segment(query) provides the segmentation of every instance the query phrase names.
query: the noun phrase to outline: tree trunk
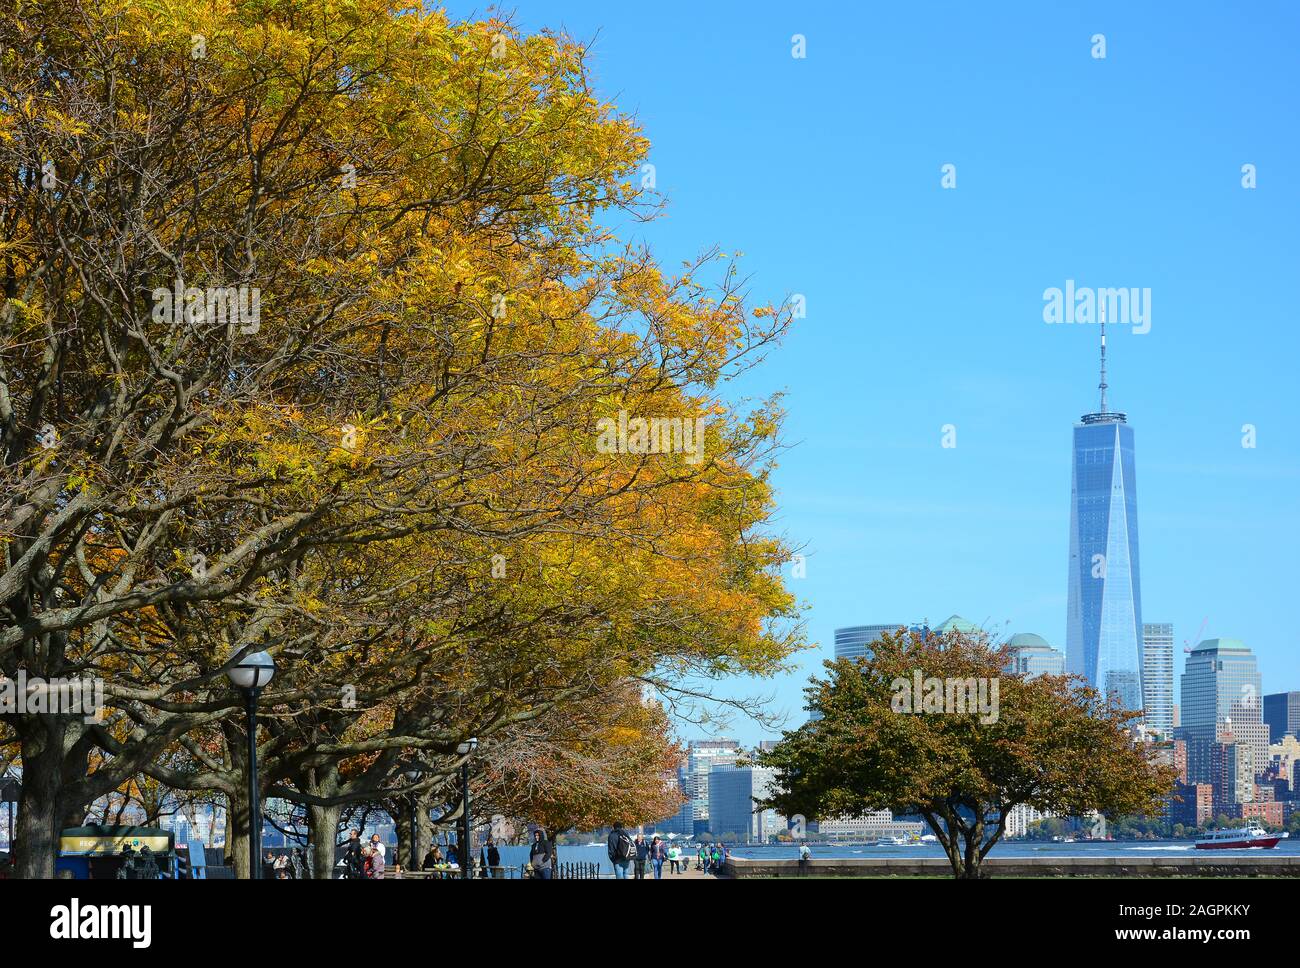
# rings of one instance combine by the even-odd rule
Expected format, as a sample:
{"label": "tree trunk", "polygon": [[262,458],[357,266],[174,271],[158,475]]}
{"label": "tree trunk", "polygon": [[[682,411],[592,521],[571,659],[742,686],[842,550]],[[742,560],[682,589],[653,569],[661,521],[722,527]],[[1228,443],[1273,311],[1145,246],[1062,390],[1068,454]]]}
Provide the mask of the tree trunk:
{"label": "tree trunk", "polygon": [[958,876],[961,879],[982,879],[982,875],[980,848],[983,834],[973,830],[965,835],[966,840],[965,855],[961,872]]}
{"label": "tree trunk", "polygon": [[22,716],[18,727],[21,741],[22,768],[21,791],[15,834],[15,877],[23,879],[53,879],[55,858],[60,830],[56,829],[63,818],[60,794],[67,725],[61,717],[45,715],[41,716]]}
{"label": "tree trunk", "polygon": [[236,879],[252,879],[249,863],[250,816],[247,794],[242,788],[237,786],[237,792],[227,794],[227,809],[225,843],[226,863],[233,867]]}
{"label": "tree trunk", "polygon": [[424,800],[419,800],[416,805],[414,823],[415,854],[417,867],[422,861],[426,846],[431,843],[432,832],[430,819],[427,804]]}
{"label": "tree trunk", "polygon": [[949,819],[950,814],[941,813],[942,807],[933,812],[922,810],[922,815],[942,846],[952,868],[954,879],[963,879],[964,873],[963,860],[954,823]]}
{"label": "tree trunk", "polygon": [[320,806],[308,805],[307,809],[312,875],[313,879],[331,879],[334,875],[334,869],[340,810],[340,806]]}
{"label": "tree trunk", "polygon": [[412,850],[412,842],[414,834],[413,825],[413,811],[409,802],[404,800],[400,802],[390,802],[390,815],[394,817],[397,840],[392,861],[394,867],[400,865],[402,869],[409,869],[413,866],[411,862]]}

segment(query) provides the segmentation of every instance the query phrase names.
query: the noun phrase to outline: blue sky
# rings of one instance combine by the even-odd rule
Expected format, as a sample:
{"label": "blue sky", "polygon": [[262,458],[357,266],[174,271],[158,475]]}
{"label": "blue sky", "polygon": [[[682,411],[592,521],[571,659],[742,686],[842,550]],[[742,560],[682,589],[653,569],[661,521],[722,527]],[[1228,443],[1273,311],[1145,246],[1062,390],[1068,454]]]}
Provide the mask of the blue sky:
{"label": "blue sky", "polygon": [[[1037,632],[1064,649],[1072,424],[1096,406],[1098,327],[1043,323],[1043,291],[1073,278],[1079,286],[1151,288],[1151,331],[1109,331],[1109,402],[1135,427],[1144,620],[1174,622],[1180,674],[1184,638],[1239,637],[1258,653],[1266,692],[1300,688],[1300,633],[1294,620],[1300,511],[1300,394],[1297,390],[1300,172],[1300,8],[1292,3],[937,3],[917,4],[677,3],[649,4],[521,2],[512,8],[522,29],[560,28],[593,42],[597,89],[642,123],[669,214],[644,232],[666,266],[714,245],[741,251],[758,300],[805,294],[808,315],[743,389],[786,391],[788,442],[777,473],[781,531],[808,549],[807,577],[791,583],[808,609],[809,652],[794,675],[737,690],[769,694],[800,723],[801,688],[831,650],[836,626],[961,616],[999,630]],[[764,734],[740,722],[728,733],[750,743]],[[956,165],[957,188],[940,188],[942,165]],[[1258,188],[1242,188],[1242,165],[1256,165]],[[791,57],[791,35],[805,35],[806,58]],[[1106,59],[1091,56],[1093,34],[1106,35]],[[941,447],[942,425],[956,426],[957,447]],[[1258,446],[1242,448],[1242,425],[1255,425]]]}

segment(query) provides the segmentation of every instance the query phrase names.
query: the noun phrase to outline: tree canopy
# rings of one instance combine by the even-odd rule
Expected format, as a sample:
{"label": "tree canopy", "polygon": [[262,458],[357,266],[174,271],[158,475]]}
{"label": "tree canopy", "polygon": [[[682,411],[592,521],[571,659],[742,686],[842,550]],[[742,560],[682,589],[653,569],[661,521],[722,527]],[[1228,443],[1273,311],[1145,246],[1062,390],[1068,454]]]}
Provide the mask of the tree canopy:
{"label": "tree canopy", "polygon": [[[270,650],[280,670],[263,699],[262,792],[302,804],[331,839],[340,806],[377,798],[432,795],[453,783],[464,738],[517,743],[524,723],[566,725],[555,712],[652,683],[667,703],[707,695],[707,680],[730,674],[771,675],[802,643],[797,608],[779,573],[791,551],[765,529],[774,505],[767,481],[782,416],[775,397],[742,411],[723,392],[727,381],[759,361],[790,324],[786,307],[753,303],[735,261],[711,247],[676,274],[613,224],[653,217],[661,203],[634,177],[650,146],[635,122],[593,93],[585,46],[560,33],[523,34],[506,20],[465,21],[383,0],[25,0],[0,11],[0,446],[5,488],[0,510],[0,674],[100,679],[108,702],[103,718],[16,713],[0,719],[0,741],[17,747],[24,778],[17,865],[25,876],[49,876],[57,827],[81,822],[89,804],[146,777],[184,791],[219,791],[231,801],[234,839],[242,836],[243,725],[223,670],[253,650]],[[600,426],[640,419],[627,447],[600,447]]]}
{"label": "tree canopy", "polygon": [[1173,787],[1174,771],[1155,762],[1131,727],[1138,714],[1124,711],[1072,677],[1040,675],[1032,678],[1004,672],[1007,656],[979,635],[898,629],[873,642],[869,659],[826,662],[827,678],[814,681],[807,691],[810,722],[785,736],[762,760],[776,769],[777,790],[766,803],[788,816],[827,817],[853,815],[880,809],[921,816],[942,843],[956,877],[981,877],[981,863],[1003,834],[1011,809],[1022,804],[1059,815],[1080,816],[1095,810],[1106,816],[1157,812]]}

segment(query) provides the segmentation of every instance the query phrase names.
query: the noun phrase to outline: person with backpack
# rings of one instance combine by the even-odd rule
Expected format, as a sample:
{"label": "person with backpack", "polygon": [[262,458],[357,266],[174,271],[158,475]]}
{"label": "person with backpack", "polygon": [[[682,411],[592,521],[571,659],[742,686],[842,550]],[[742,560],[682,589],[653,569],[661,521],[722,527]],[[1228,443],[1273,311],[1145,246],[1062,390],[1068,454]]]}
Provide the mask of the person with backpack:
{"label": "person with backpack", "polygon": [[647,862],[649,855],[649,847],[642,834],[638,833],[635,839],[636,854],[634,862],[635,868],[635,879],[644,879],[646,871]]}
{"label": "person with backpack", "polygon": [[614,873],[615,879],[627,879],[629,866],[636,853],[636,848],[631,838],[627,833],[621,822],[616,822],[608,838],[607,851]]}

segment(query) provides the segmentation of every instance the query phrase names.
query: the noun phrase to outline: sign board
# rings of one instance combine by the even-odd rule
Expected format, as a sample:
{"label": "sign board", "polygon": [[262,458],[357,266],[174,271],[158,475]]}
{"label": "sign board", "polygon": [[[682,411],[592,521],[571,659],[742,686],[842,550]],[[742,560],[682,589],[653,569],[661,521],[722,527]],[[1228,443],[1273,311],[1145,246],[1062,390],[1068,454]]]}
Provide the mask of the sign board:
{"label": "sign board", "polygon": [[69,855],[118,855],[127,846],[137,852],[146,847],[156,854],[168,854],[174,849],[171,835],[160,831],[134,830],[130,828],[103,828],[102,832],[92,832],[86,828],[74,828],[63,832],[59,844],[59,853]]}

